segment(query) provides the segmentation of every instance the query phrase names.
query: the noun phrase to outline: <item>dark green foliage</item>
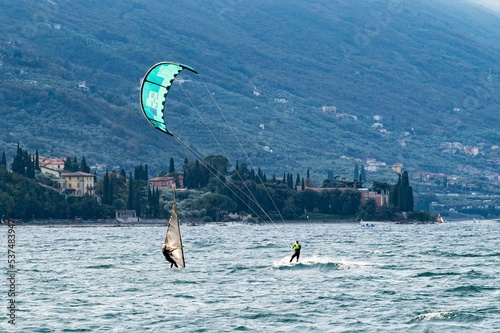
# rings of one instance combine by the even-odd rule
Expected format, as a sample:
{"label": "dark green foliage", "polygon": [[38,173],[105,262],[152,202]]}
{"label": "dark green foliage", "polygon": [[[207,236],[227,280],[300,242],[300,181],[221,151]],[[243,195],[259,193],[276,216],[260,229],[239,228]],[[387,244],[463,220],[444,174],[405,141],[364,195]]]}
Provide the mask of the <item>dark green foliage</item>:
{"label": "dark green foliage", "polygon": [[40,171],[41,170],[39,164],[39,155],[38,150],[36,150],[35,159],[35,169],[36,171]]}
{"label": "dark green foliage", "polygon": [[143,166],[142,162],[140,165],[135,167],[134,178],[136,180],[138,180],[147,181],[149,177],[148,176],[148,169],[147,164]]}
{"label": "dark green foliage", "polygon": [[112,191],[110,191],[111,184],[110,179],[108,173],[108,171],[106,171],[106,172],[103,179],[103,184],[102,199],[102,203],[107,205],[111,204],[112,200],[110,197],[110,194],[112,194]]}
{"label": "dark green foliage", "polygon": [[127,208],[128,210],[132,210],[135,208],[134,191],[134,182],[132,177],[132,173],[130,173],[128,180],[128,193]]}
{"label": "dark green foliage", "polygon": [[171,174],[175,173],[174,159],[171,156],[169,166],[169,174]]}
{"label": "dark green foliage", "polygon": [[366,172],[364,166],[365,165],[361,165],[360,178],[360,180],[364,183],[366,183]]}
{"label": "dark green foliage", "polygon": [[12,171],[20,175],[30,178],[35,178],[35,161],[29,153],[21,148],[18,143],[16,154],[14,157],[11,167]]}
{"label": "dark green foliage", "polygon": [[83,156],[79,166],[78,171],[84,172],[86,173],[90,173],[90,168],[87,164],[85,157]]}
{"label": "dark green foliage", "polygon": [[433,217],[426,211],[421,210],[421,211],[416,212],[412,212],[408,214],[408,219],[415,220],[423,222],[427,222],[432,220]]}
{"label": "dark green foliage", "polygon": [[220,221],[223,216],[230,212],[234,212],[237,206],[235,202],[226,196],[219,194],[212,193],[205,195],[197,201],[196,205],[201,209],[205,209],[209,217],[214,221]]}
{"label": "dark green foliage", "polygon": [[[297,174],[294,187],[293,174],[284,172],[283,181],[277,182],[275,176],[269,183],[259,167],[256,172],[245,164],[236,163],[237,168],[228,173],[228,162],[226,158],[218,155],[212,155],[203,159],[203,164],[186,160],[184,164],[185,182],[211,193],[204,196],[196,202],[197,209],[206,211],[211,220],[218,221],[223,219],[231,212],[248,212],[262,220],[275,219],[295,219],[306,213],[352,216],[358,213],[362,194],[354,189],[362,185],[361,181],[349,182],[343,179],[325,180],[324,185],[341,187],[318,192],[307,188],[304,179],[300,180],[302,191],[296,192],[301,176]],[[54,189],[49,188],[55,184],[48,175],[38,174],[36,178],[44,187],[26,179],[30,175],[34,178],[35,159],[19,147],[12,166],[20,165],[19,170],[24,170],[26,175],[9,174],[3,167],[2,181],[5,187],[0,189],[0,209],[10,215],[25,218],[41,217],[64,218],[76,216],[89,219],[94,218],[113,217],[116,209],[134,209],[140,217],[165,217],[160,201],[160,190],[148,187],[147,176],[147,164],[136,166],[134,172],[136,179],[130,174],[127,187],[126,172],[122,169],[119,174],[107,171],[95,185],[96,194],[101,197],[100,202],[94,197],[71,198],[65,201],[63,196]],[[398,188],[398,203],[404,203],[404,207],[413,207],[412,189],[409,185],[408,173],[404,171],[394,188]],[[374,212],[372,203],[370,202],[361,209],[361,216],[374,218],[391,216],[392,212],[384,208]],[[68,167],[87,167],[84,156],[78,165],[76,157],[66,159]],[[392,185],[374,182],[374,188],[381,191],[389,189]],[[24,184],[20,195],[16,197],[16,186],[10,186],[11,183]],[[43,201],[46,196],[48,201]]]}
{"label": "dark green foliage", "polygon": [[70,172],[73,171],[72,162],[70,157],[66,157],[64,164],[63,170]]}
{"label": "dark green foliage", "polygon": [[[488,71],[499,52],[498,19],[454,0],[444,4],[427,1],[405,1],[403,11],[377,1],[318,1],[316,11],[309,4],[293,1],[272,3],[260,0],[255,2],[243,2],[222,13],[219,6],[189,2],[169,8],[169,24],[144,24],[164,20],[164,3],[153,1],[141,3],[142,10],[127,2],[116,3],[110,12],[107,3],[60,3],[56,8],[44,2],[5,2],[0,13],[1,28],[6,38],[0,47],[3,65],[0,86],[0,101],[5,120],[1,129],[5,146],[20,137],[59,152],[74,152],[80,156],[88,146],[93,147],[92,160],[111,165],[118,161],[127,168],[147,159],[155,172],[164,164],[165,156],[158,151],[171,151],[176,158],[185,157],[182,149],[149,126],[138,111],[136,90],[139,78],[158,58],[182,61],[201,69],[245,148],[256,147],[254,162],[267,172],[278,173],[281,165],[295,165],[303,171],[314,159],[316,173],[323,174],[343,154],[363,158],[374,155],[389,164],[400,161],[412,169],[453,170],[454,166],[466,162],[480,168],[494,168],[484,162],[487,155],[470,158],[463,154],[448,154],[442,159],[440,144],[444,141],[495,144],[498,97],[494,74],[488,79]],[[211,135],[199,130],[200,120],[192,116],[187,102],[173,92],[171,96],[173,127],[180,130],[184,122],[187,142],[200,151],[216,153]],[[337,118],[323,112],[317,106],[334,101],[339,113],[356,114],[358,121]],[[185,85],[202,113],[209,113],[205,107],[210,98],[196,87]],[[389,133],[385,135],[370,127],[374,113],[380,114]],[[259,152],[264,142],[273,142],[274,156]],[[250,82],[260,91],[267,92],[256,98],[248,96]],[[21,13],[42,13],[47,26]],[[404,131],[411,133],[405,149],[397,142]],[[209,127],[219,130],[221,121],[209,114]],[[255,118],[266,124],[266,130],[256,136]],[[351,165],[338,167],[337,173],[351,175]],[[86,79],[89,91],[79,89],[75,82]],[[287,105],[276,104],[273,98],[285,96]],[[235,143],[232,135],[223,135],[222,142]],[[64,29],[49,27],[60,20]],[[368,28],[366,22],[375,22],[376,31]],[[231,33],[236,25],[245,35]],[[186,17],[198,24],[186,24]],[[460,113],[452,111],[455,106],[462,109]],[[303,69],[304,63],[308,64],[307,75]]]}
{"label": "dark green foliage", "polygon": [[73,218],[77,216],[85,219],[106,218],[114,216],[114,208],[104,204],[100,205],[97,201],[95,197],[83,196],[85,197],[69,197],[67,198],[56,189],[51,187],[58,184],[50,181],[50,177],[46,178],[42,177],[42,174],[37,175],[37,181],[42,181],[43,187],[32,179],[14,173],[10,173],[0,167],[0,211],[4,214],[14,218],[18,218],[29,220],[33,218],[40,219],[62,219]]}
{"label": "dark green foliage", "polygon": [[[409,183],[408,171],[407,173],[406,169],[403,173],[398,175],[398,181],[396,185],[394,185],[392,190],[390,193],[390,198],[389,200],[391,205],[401,212],[412,212],[414,204],[413,194],[413,190]],[[379,185],[383,187],[383,184]]]}
{"label": "dark green foliage", "polygon": [[7,169],[7,163],[6,156],[5,152],[2,152],[2,155],[0,161],[0,168],[5,169]]}
{"label": "dark green foliage", "polygon": [[377,204],[375,200],[371,198],[370,198],[361,209],[360,213],[358,216],[359,219],[364,220],[373,221],[377,220]]}

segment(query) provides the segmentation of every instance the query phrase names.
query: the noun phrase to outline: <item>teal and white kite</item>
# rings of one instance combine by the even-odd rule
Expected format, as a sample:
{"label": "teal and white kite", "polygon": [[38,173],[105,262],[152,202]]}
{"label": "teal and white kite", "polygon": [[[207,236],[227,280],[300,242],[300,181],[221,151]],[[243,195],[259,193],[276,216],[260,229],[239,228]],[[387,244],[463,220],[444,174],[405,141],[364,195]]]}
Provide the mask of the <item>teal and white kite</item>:
{"label": "teal and white kite", "polygon": [[165,117],[165,108],[167,95],[172,84],[177,76],[182,70],[186,69],[196,74],[198,74],[194,69],[188,66],[176,63],[168,62],[160,62],[151,67],[146,74],[143,80],[140,91],[140,102],[143,113],[150,123],[159,130],[165,133],[174,136],[167,127]]}

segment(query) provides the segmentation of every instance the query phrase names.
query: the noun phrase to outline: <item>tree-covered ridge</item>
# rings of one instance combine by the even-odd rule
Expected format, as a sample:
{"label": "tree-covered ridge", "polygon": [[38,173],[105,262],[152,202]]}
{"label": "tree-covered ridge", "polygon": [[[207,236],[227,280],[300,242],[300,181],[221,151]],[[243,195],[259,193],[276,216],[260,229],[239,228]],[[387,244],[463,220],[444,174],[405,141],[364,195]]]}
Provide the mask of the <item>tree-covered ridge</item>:
{"label": "tree-covered ridge", "polygon": [[[236,168],[230,169],[228,159],[219,155],[211,155],[200,161],[185,160],[182,166],[182,173],[175,172],[175,164],[171,158],[168,174],[176,179],[176,183],[181,184],[180,176],[185,187],[178,194],[181,217],[202,218],[207,221],[219,221],[227,219],[230,213],[249,214],[259,220],[300,219],[314,213],[354,219],[360,214],[366,218],[397,218],[397,212],[413,210],[413,194],[408,184],[408,174],[405,172],[396,185],[382,184],[376,185],[397,193],[391,200],[391,212],[385,207],[379,207],[369,200],[361,207],[361,195],[355,186],[363,186],[360,179],[351,183],[344,181],[334,184],[325,180],[322,190],[308,188],[312,183],[308,169],[306,177],[284,172],[282,178],[277,178],[275,174],[270,179],[257,167],[257,171],[245,164],[236,162]],[[148,185],[149,173],[147,164],[140,164],[127,176],[125,170],[107,172],[95,184],[95,195],[79,197],[68,197],[59,191],[58,183],[53,175],[41,173],[36,167],[38,163],[38,150],[33,158],[18,145],[18,150],[13,159],[11,173],[7,168],[5,153],[3,153],[0,167],[2,174],[2,185],[0,189],[0,212],[4,215],[15,218],[60,219],[71,218],[77,216],[86,219],[113,218],[116,210],[135,210],[138,217],[165,218],[171,209],[172,199],[169,193]],[[72,158],[67,157],[64,166],[66,172],[89,170],[84,156],[79,163],[76,157]]]}
{"label": "tree-covered ridge", "polygon": [[[278,173],[281,165],[302,170],[310,168],[313,155],[315,178],[335,168],[350,174],[352,163],[342,163],[341,156],[360,159],[375,158],[390,165],[399,161],[414,174],[419,171],[451,173],[464,164],[491,171],[497,164],[484,162],[495,160],[496,128],[492,125],[498,122],[498,83],[499,24],[496,18],[464,4],[423,1],[386,2],[320,1],[312,5],[296,1],[217,2],[175,1],[168,6],[168,16],[163,2],[138,0],[131,2],[63,2],[4,1],[0,15],[0,57],[2,72],[0,79],[0,148],[14,152],[16,141],[28,139],[31,149],[49,150],[60,156],[80,156],[91,150],[90,158],[113,166],[119,161],[129,170],[145,158],[154,172],[161,171],[166,157],[159,153],[167,151],[179,162],[187,157],[179,146],[154,131],[141,117],[137,101],[137,87],[146,70],[157,61],[171,60],[193,65],[203,76],[212,94],[206,95],[204,85],[194,77],[185,77],[184,89],[215,131],[222,134],[220,118],[214,117],[209,106],[210,96],[215,96],[252,160],[268,173]],[[219,154],[190,106],[178,88],[170,97],[174,124],[188,123],[186,141],[205,155]],[[236,146],[230,134],[223,134],[222,142]],[[242,152],[228,159],[244,161]],[[385,181],[393,174],[385,172]],[[477,148],[478,155],[468,153]]]}

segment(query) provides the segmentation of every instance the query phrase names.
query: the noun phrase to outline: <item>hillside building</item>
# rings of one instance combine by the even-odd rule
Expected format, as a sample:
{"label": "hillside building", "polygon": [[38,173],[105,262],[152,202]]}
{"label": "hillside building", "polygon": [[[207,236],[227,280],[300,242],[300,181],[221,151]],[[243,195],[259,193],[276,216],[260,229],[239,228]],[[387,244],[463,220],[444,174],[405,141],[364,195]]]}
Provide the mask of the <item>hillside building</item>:
{"label": "hillside building", "polygon": [[[183,184],[183,177],[181,176],[174,177],[168,176],[164,176],[162,177],[158,177],[150,178],[148,181],[149,186],[154,188],[163,189],[171,189],[174,187],[184,187]],[[176,177],[177,179],[177,186],[176,183]]]}
{"label": "hillside building", "polygon": [[62,192],[68,195],[73,196],[94,195],[95,183],[96,175],[87,173],[78,171],[79,172],[73,172],[61,173],[61,177],[59,182],[59,186]]}

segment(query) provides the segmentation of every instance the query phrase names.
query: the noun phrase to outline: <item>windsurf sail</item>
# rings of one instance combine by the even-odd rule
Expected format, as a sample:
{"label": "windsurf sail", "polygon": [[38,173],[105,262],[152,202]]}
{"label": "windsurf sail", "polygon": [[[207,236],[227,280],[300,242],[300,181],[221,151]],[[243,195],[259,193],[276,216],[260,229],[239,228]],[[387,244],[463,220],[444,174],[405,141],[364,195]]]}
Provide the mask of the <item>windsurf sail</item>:
{"label": "windsurf sail", "polygon": [[175,260],[179,266],[184,268],[185,264],[183,248],[180,230],[180,226],[178,218],[176,200],[175,191],[174,193],[174,201],[171,215],[169,221],[165,239],[165,243],[170,253],[171,258]]}
{"label": "windsurf sail", "polygon": [[445,221],[443,217],[438,213],[437,218],[437,222],[440,223],[444,223]]}

